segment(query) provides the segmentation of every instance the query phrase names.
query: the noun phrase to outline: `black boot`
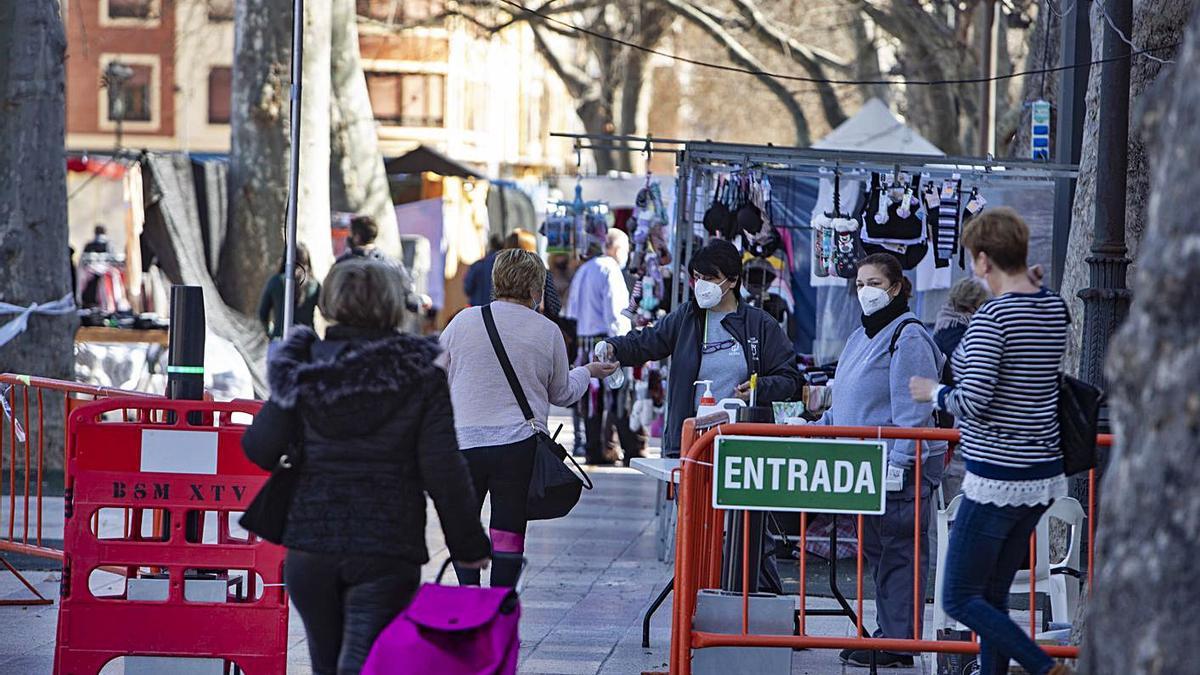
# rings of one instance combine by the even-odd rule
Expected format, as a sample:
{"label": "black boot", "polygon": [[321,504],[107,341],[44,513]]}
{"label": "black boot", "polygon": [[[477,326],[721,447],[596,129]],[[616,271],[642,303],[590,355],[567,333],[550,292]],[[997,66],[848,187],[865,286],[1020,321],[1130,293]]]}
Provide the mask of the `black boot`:
{"label": "black boot", "polygon": [[467,569],[455,564],[454,569],[460,586],[481,586],[481,571],[477,569]]}
{"label": "black boot", "polygon": [[520,576],[523,563],[523,555],[519,553],[493,553],[491,580],[491,587],[515,587]]}

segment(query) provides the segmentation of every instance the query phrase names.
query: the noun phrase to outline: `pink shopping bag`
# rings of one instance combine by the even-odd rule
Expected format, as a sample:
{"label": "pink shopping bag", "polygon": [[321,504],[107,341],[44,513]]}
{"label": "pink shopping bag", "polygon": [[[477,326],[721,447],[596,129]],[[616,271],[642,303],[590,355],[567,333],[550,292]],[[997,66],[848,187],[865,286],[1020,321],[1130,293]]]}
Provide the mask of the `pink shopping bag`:
{"label": "pink shopping bag", "polygon": [[373,646],[361,675],[516,675],[519,655],[518,631],[520,608],[517,592],[511,588],[454,587],[434,583],[421,586],[410,605],[380,633]]}

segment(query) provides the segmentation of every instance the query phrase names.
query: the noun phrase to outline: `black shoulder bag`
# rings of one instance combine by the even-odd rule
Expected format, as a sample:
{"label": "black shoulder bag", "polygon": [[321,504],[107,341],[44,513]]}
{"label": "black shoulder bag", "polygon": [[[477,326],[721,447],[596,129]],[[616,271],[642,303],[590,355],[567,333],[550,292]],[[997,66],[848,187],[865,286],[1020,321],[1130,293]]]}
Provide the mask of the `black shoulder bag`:
{"label": "black shoulder bag", "polygon": [[1098,419],[1102,393],[1097,387],[1060,372],[1058,407],[1058,418],[1060,430],[1060,444],[1063,455],[1063,466],[1065,475],[1069,476],[1095,468],[1098,464],[1097,445]]}
{"label": "black shoulder bag", "polygon": [[288,514],[299,477],[299,468],[303,461],[303,440],[297,440],[278,460],[270,476],[245,511],[239,520],[241,526],[266,541],[277,544],[282,544]]}
{"label": "black shoulder bag", "polygon": [[[527,504],[527,519],[532,520],[544,520],[562,517],[568,514],[578,502],[583,488],[592,489],[594,484],[570,454],[552,438],[534,425],[535,418],[499,336],[490,305],[484,305],[481,309],[484,323],[495,352],[515,398],[526,420],[535,431],[536,446]],[[564,460],[568,460],[578,469],[578,474],[567,467]]]}

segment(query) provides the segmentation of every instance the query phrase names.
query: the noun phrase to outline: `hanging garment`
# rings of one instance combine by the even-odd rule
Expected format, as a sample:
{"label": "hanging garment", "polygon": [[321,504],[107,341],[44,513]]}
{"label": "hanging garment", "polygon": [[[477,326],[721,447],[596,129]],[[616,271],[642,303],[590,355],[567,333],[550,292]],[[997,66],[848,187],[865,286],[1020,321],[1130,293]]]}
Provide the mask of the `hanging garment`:
{"label": "hanging garment", "polygon": [[847,279],[856,278],[859,262],[865,255],[864,247],[858,235],[859,226],[858,221],[846,218],[835,218],[830,221],[834,239],[833,253],[831,265],[831,272],[842,278]]}
{"label": "hanging garment", "polygon": [[[923,225],[912,202],[912,196],[919,190],[920,176],[915,177],[901,187],[886,188],[883,184],[883,177],[873,172],[871,193],[861,218],[866,230],[864,241],[919,242],[924,240]],[[896,190],[900,191],[895,200],[890,193]]]}
{"label": "hanging garment", "polygon": [[939,205],[937,211],[937,219],[934,233],[936,244],[936,259],[947,264],[959,246],[958,242],[959,238],[960,224],[959,217],[961,180],[956,177],[943,181],[939,197]]}

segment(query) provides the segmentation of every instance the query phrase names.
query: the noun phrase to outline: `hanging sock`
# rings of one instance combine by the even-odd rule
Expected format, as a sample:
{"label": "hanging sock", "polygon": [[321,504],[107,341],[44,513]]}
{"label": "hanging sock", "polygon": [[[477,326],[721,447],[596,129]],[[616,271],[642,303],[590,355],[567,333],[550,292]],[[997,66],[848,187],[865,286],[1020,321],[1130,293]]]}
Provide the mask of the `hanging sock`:
{"label": "hanging sock", "polygon": [[942,256],[939,244],[939,218],[941,199],[932,181],[926,184],[922,198],[925,214],[925,223],[933,250],[935,268],[945,268],[950,266],[950,258]]}
{"label": "hanging sock", "polygon": [[939,206],[937,210],[936,236],[937,244],[935,255],[935,259],[941,261],[949,261],[959,247],[959,217],[961,180],[956,177],[943,181],[939,199]]}

